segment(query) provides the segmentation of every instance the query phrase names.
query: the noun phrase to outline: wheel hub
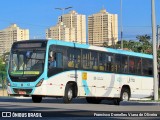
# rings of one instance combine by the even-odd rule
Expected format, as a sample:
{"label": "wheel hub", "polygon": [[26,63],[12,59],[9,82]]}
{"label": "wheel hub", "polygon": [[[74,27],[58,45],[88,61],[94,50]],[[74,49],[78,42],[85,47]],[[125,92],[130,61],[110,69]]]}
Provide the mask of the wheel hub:
{"label": "wheel hub", "polygon": [[72,90],[70,88],[68,91],[68,99],[71,100],[73,95]]}
{"label": "wheel hub", "polygon": [[124,92],[123,95],[122,99],[123,97],[123,101],[128,101],[129,96],[127,92]]}

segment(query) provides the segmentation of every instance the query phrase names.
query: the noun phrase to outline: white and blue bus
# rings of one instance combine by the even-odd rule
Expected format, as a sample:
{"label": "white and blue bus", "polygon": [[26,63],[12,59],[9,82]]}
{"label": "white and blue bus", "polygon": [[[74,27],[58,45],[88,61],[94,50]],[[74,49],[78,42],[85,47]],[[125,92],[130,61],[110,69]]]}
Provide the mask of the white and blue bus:
{"label": "white and blue bus", "polygon": [[[9,63],[7,74],[8,82],[8,94],[15,96],[17,95],[30,96],[32,97],[32,101],[37,103],[41,102],[43,97],[63,97],[64,103],[70,103],[72,100],[72,98],[81,97],[85,97],[88,103],[100,103],[104,99],[113,99],[115,104],[119,104],[120,101],[127,101],[131,99],[153,98],[153,68],[152,64],[153,56],[151,55],[127,51],[115,49],[101,47],[91,46],[90,45],[67,42],[56,40],[28,40],[26,41],[21,41],[13,43],[10,54],[10,58]],[[56,63],[54,67],[49,67],[50,61],[49,63],[50,57],[53,57]]]}

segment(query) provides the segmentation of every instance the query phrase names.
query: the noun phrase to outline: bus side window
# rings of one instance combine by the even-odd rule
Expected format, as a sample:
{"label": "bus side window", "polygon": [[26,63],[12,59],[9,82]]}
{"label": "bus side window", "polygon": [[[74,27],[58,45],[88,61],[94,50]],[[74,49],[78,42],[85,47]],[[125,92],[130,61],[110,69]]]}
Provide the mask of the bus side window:
{"label": "bus side window", "polygon": [[67,53],[68,60],[67,61],[67,67],[70,69],[74,69],[75,68],[80,69],[81,67],[81,50],[79,49],[72,48],[68,48]]}
{"label": "bus side window", "polygon": [[136,74],[141,75],[141,69],[142,71],[141,67],[142,68],[141,66],[142,62],[141,58],[137,57],[135,59],[135,70]]}
{"label": "bus side window", "polygon": [[[97,52],[91,51],[91,55],[90,64],[92,67],[91,66],[92,70],[98,70],[98,57],[97,59],[98,55]],[[93,63],[93,67],[91,63],[91,61]]]}
{"label": "bus side window", "polygon": [[128,57],[123,55],[122,58],[121,67],[122,65],[122,72],[124,73],[128,73]]}
{"label": "bus side window", "polygon": [[129,60],[129,73],[135,73],[135,61],[134,57],[131,57],[130,55]]}
{"label": "bus side window", "polygon": [[114,55],[112,54],[108,54],[107,52],[106,57],[106,62],[105,60],[106,64],[106,71],[113,72],[115,68],[113,67],[115,67],[114,64]]}
{"label": "bus side window", "polygon": [[149,60],[148,63],[148,72],[149,76],[153,76],[153,63],[152,65],[153,61],[151,60]]}
{"label": "bus side window", "polygon": [[153,75],[153,69],[152,60],[148,59],[142,59],[142,75],[151,76]]}
{"label": "bus side window", "polygon": [[63,57],[62,53],[56,53],[56,64],[57,62],[56,67],[58,68],[62,68],[63,66]]}
{"label": "bus side window", "polygon": [[121,55],[117,54],[115,54],[115,72],[121,72]]}
{"label": "bus side window", "polygon": [[105,71],[106,66],[105,61],[105,54],[103,53],[99,53],[99,70],[101,71]]}

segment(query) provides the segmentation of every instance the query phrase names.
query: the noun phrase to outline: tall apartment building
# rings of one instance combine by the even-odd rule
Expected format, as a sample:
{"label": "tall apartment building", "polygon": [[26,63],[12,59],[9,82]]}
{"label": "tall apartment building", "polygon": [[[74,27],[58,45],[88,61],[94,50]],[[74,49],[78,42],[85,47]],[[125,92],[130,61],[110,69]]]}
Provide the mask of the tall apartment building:
{"label": "tall apartment building", "polygon": [[[64,38],[63,40],[68,41],[82,43],[86,43],[86,16],[84,15],[79,14],[75,11],[71,11],[67,14],[63,14],[63,15],[58,17],[58,25],[55,26],[50,28],[46,31],[46,37],[49,38],[57,39],[59,38],[61,40],[60,38]],[[66,26],[62,28],[69,29],[69,32],[63,32],[64,31],[63,29],[59,29],[59,28],[57,29],[57,27],[60,26],[62,27],[62,25],[59,24],[62,23],[63,23],[63,27],[64,26]],[[69,34],[70,38],[70,39],[67,40],[66,36],[68,35],[65,34]],[[55,32],[54,33],[55,29],[60,30],[58,31],[60,32]],[[66,37],[60,37],[60,34],[65,36]],[[54,29],[54,31],[52,30]],[[62,33],[61,31],[62,30]]]}
{"label": "tall apartment building", "polygon": [[49,39],[50,38],[58,40],[62,40],[70,42],[73,42],[75,39],[75,29],[73,28],[69,28],[65,26],[63,22],[59,22],[56,26],[50,27],[50,28],[46,30],[46,38]]}
{"label": "tall apartment building", "polygon": [[117,14],[111,14],[109,13],[104,9],[99,12],[100,13],[94,14],[88,17],[88,38],[89,44],[99,46],[103,46],[104,43],[110,46],[111,45],[115,44],[118,40],[118,19]]}
{"label": "tall apartment building", "polygon": [[24,40],[29,40],[29,30],[27,29],[21,29],[15,24],[13,24],[7,28],[3,30],[0,30],[0,56],[5,52],[9,52],[13,43],[14,42]]}

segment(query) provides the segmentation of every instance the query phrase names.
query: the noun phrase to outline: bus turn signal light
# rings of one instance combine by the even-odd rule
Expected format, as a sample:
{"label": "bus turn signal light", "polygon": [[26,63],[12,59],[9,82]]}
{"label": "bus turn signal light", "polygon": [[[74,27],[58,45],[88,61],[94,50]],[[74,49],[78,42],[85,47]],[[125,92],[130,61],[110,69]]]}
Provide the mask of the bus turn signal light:
{"label": "bus turn signal light", "polygon": [[44,79],[42,79],[37,83],[36,87],[38,87],[42,85]]}

